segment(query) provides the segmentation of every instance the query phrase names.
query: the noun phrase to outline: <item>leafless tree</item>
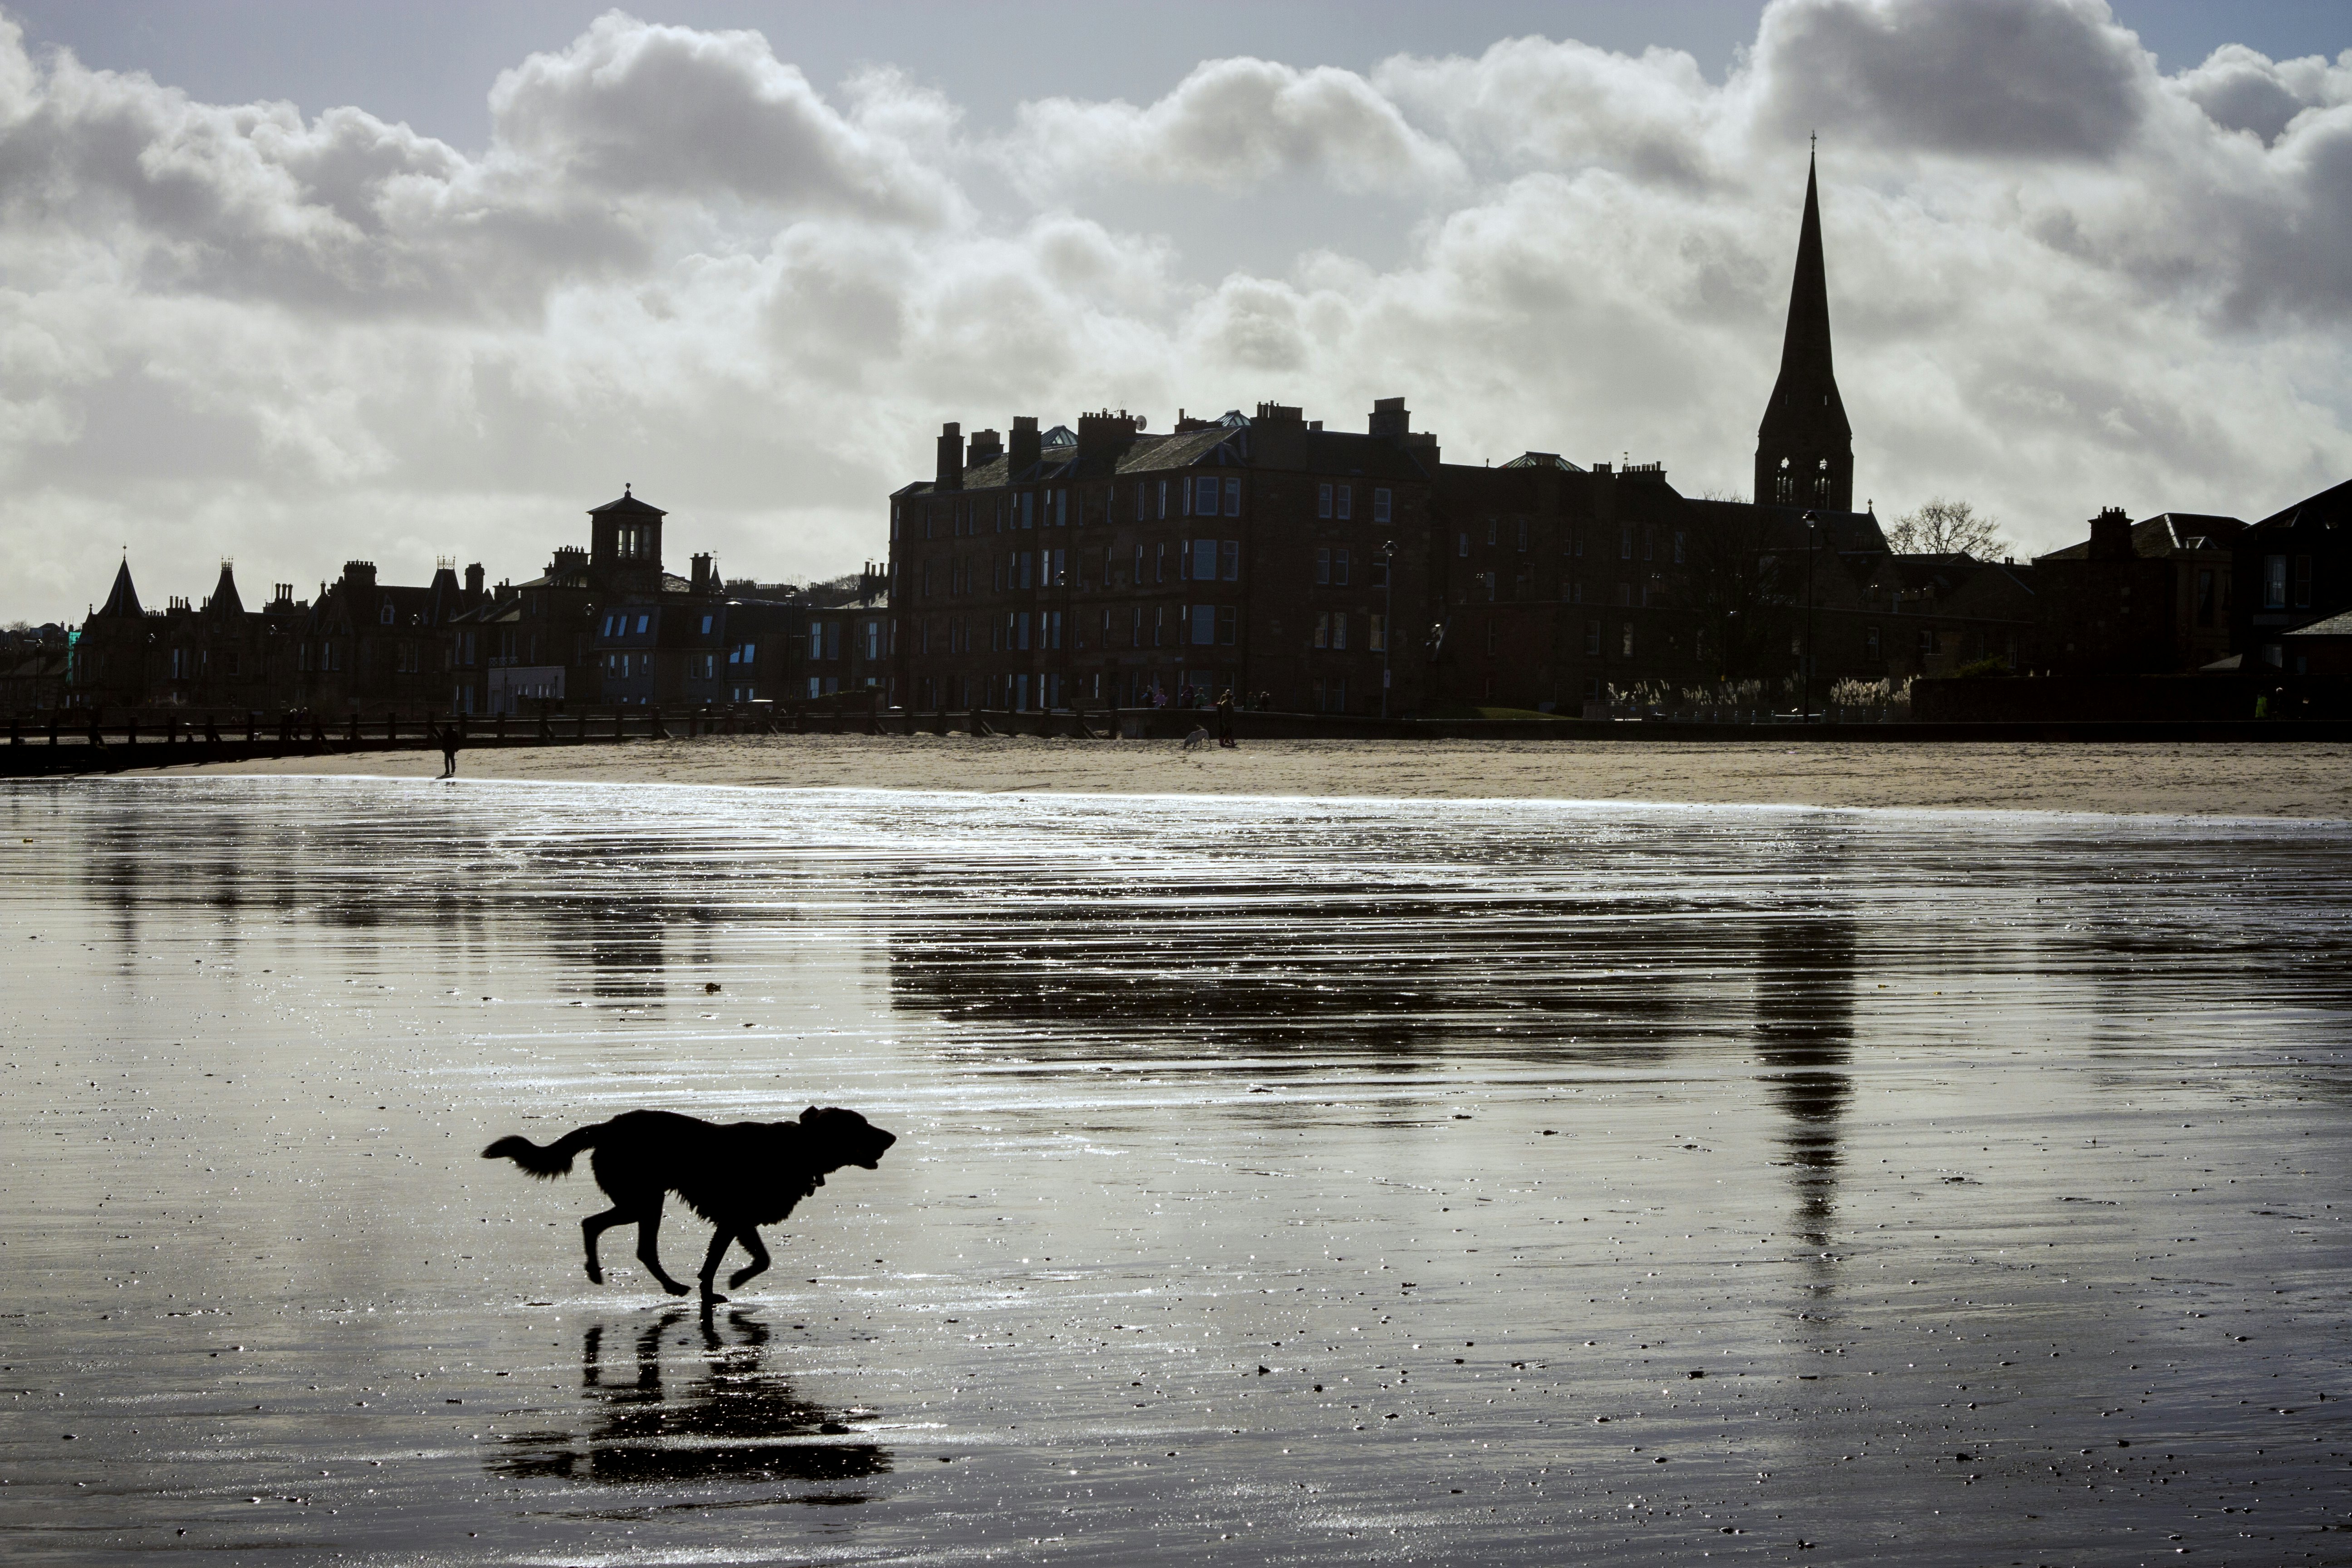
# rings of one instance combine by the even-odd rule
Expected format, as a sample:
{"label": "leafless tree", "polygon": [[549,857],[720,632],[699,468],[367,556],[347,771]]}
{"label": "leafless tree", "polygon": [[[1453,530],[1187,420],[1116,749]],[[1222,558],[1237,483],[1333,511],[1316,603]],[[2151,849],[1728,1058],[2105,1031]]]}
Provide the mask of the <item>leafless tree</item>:
{"label": "leafless tree", "polygon": [[1966,554],[1979,560],[1990,560],[2007,548],[1995,517],[1979,514],[1968,500],[1934,498],[1909,512],[1897,517],[1885,529],[1889,550],[1899,554]]}

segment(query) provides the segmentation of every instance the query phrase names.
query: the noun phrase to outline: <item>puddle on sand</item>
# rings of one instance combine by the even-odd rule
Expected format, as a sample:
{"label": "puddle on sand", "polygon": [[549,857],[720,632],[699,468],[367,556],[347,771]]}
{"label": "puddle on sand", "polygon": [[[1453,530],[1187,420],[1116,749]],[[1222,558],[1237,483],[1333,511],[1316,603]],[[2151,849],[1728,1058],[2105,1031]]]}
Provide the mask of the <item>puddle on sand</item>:
{"label": "puddle on sand", "polygon": [[[2352,832],[2341,826],[1545,805],[943,796],[254,778],[16,785],[1,794],[0,1021],[0,1520],[14,1560],[115,1561],[132,1552],[514,1563],[958,1560],[1643,1562],[2344,1562],[2349,1555],[2346,1233]],[[902,1137],[877,1172],[843,1170],[771,1237],[778,1265],[708,1319],[656,1292],[614,1232],[602,1289],[580,1274],[578,1219],[604,1205],[584,1174],[541,1184],[477,1153],[503,1132],[551,1137],[635,1105],[774,1119],[813,1102],[855,1106]],[[671,1271],[691,1274],[708,1230],[674,1203],[662,1243]]]}

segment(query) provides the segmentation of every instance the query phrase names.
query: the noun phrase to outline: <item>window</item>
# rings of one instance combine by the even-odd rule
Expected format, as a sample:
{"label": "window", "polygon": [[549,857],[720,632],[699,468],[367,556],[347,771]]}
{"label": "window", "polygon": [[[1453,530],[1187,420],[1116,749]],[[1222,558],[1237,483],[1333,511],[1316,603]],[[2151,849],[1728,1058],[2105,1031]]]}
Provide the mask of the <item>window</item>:
{"label": "window", "polygon": [[2287,557],[2282,554],[2265,556],[2263,562],[2263,605],[2264,608],[2283,608],[2286,606],[2287,577]]}
{"label": "window", "polygon": [[1347,585],[1349,581],[1349,552],[1346,547],[1334,550],[1332,581],[1335,585]]}
{"label": "window", "polygon": [[1867,658],[1874,661],[1881,658],[1881,635],[1879,626],[1874,625],[1865,627],[1865,653]]}
{"label": "window", "polygon": [[1517,521],[1517,547],[1519,552],[1526,552],[1529,547],[1529,526],[1528,521],[1523,518]]}
{"label": "window", "polygon": [[1314,582],[1318,585],[1328,585],[1331,580],[1331,551],[1327,547],[1318,547],[1315,552]]}
{"label": "window", "polygon": [[1935,651],[1935,641],[1934,633],[1931,628],[1922,627],[1916,635],[1917,652],[1923,658],[1933,655]]}
{"label": "window", "polygon": [[1589,620],[1586,624],[1585,652],[1588,657],[1600,657],[1601,653],[1602,623]]}
{"label": "window", "polygon": [[881,623],[877,620],[869,619],[865,624],[865,658],[870,660],[881,658]]}
{"label": "window", "polygon": [[1153,577],[1154,582],[1164,582],[1166,577],[1168,545],[1163,542],[1155,546]]}
{"label": "window", "polygon": [[1490,657],[1497,651],[1498,640],[1498,619],[1491,615],[1486,618],[1485,631],[1486,651]]}
{"label": "window", "polygon": [[813,621],[809,624],[807,658],[813,660],[821,660],[824,656],[824,629],[822,622]]}
{"label": "window", "polygon": [[2294,557],[2293,584],[2294,607],[2308,608],[2312,604],[2314,568],[2313,556],[2306,554]]}
{"label": "window", "polygon": [[829,661],[839,659],[841,653],[841,636],[845,623],[838,621],[824,622],[824,658]]}
{"label": "window", "polygon": [[1386,651],[1386,628],[1382,616],[1377,612],[1368,616],[1368,635],[1366,646],[1370,651]]}
{"label": "window", "polygon": [[1351,486],[1343,484],[1336,487],[1335,497],[1336,515],[1339,520],[1351,520]]}
{"label": "window", "polygon": [[1143,647],[1143,621],[1144,612],[1141,606],[1133,608],[1130,633],[1130,647]]}
{"label": "window", "polygon": [[1673,562],[1676,564],[1685,563],[1685,533],[1682,531],[1675,531],[1673,535]]}
{"label": "window", "polygon": [[1616,585],[1616,603],[1621,606],[1630,606],[1633,603],[1633,588],[1630,583],[1621,581]]}
{"label": "window", "polygon": [[608,615],[604,617],[600,635],[608,637],[613,635],[614,616]]}
{"label": "window", "polygon": [[1197,581],[1214,581],[1217,575],[1217,561],[1219,542],[1207,538],[1192,542],[1192,578]]}
{"label": "window", "polygon": [[1490,571],[1481,574],[1481,581],[1486,600],[1492,603],[1496,597],[1496,574]]}
{"label": "window", "polygon": [[1230,477],[1223,481],[1224,498],[1223,515],[1230,517],[1239,517],[1241,508],[1241,480],[1236,477]]}
{"label": "window", "polygon": [[1032,614],[1028,612],[1020,612],[1013,617],[1013,647],[1025,652],[1031,647],[1032,626]]}
{"label": "window", "polygon": [[645,635],[648,630],[650,623],[650,615],[639,615],[635,621],[635,632],[639,635]]}
{"label": "window", "polygon": [[1327,612],[1318,612],[1316,617],[1312,647],[1318,649],[1329,647],[1330,615]]}
{"label": "window", "polygon": [[1235,645],[1237,638],[1237,607],[1230,605],[1220,605],[1217,610],[1217,641],[1220,646],[1231,647]]}
{"label": "window", "polygon": [[1328,483],[1319,483],[1317,489],[1317,515],[1318,519],[1330,519],[1333,515],[1333,498],[1334,487]]}
{"label": "window", "polygon": [[1197,646],[1211,646],[1214,640],[1216,615],[1215,606],[1208,605],[1194,605],[1190,607],[1191,642]]}
{"label": "window", "polygon": [[1033,586],[1034,565],[1034,552],[1021,552],[1018,556],[1018,587],[1026,589]]}
{"label": "window", "polygon": [[1384,488],[1376,488],[1373,492],[1373,522],[1385,523],[1391,521],[1392,511],[1391,491]]}
{"label": "window", "polygon": [[1146,482],[1138,480],[1135,487],[1135,521],[1139,522],[1145,521],[1147,516],[1147,497],[1149,487]]}
{"label": "window", "polygon": [[1162,479],[1157,483],[1156,509],[1155,517],[1164,520],[1168,516],[1169,481]]}
{"label": "window", "polygon": [[1064,612],[1055,611],[1044,614],[1041,617],[1041,627],[1043,632],[1042,644],[1045,648],[1059,650],[1063,645]]}
{"label": "window", "polygon": [[1632,560],[1633,556],[1633,531],[1631,524],[1621,526],[1620,556],[1621,560]]}
{"label": "window", "polygon": [[1066,548],[1059,548],[1051,552],[1051,570],[1048,584],[1055,586],[1065,585],[1066,579]]}
{"label": "window", "polygon": [[1491,517],[1486,523],[1486,542],[1490,548],[1497,542],[1498,521]]}
{"label": "window", "polygon": [[713,629],[714,622],[714,616],[706,614],[700,619],[700,634],[706,636],[709,635]]}
{"label": "window", "polygon": [[389,626],[394,623],[394,610],[391,602],[386,602],[380,608],[379,620],[381,625]]}
{"label": "window", "polygon": [[1654,560],[1655,542],[1654,531],[1646,528],[1643,531],[1643,559],[1646,562]]}
{"label": "window", "polygon": [[1219,576],[1223,581],[1238,581],[1240,542],[1228,540],[1220,542],[1220,566]]}
{"label": "window", "polygon": [[1218,510],[1219,482],[1214,477],[1200,478],[1195,484],[1193,515],[1214,516]]}
{"label": "window", "polygon": [[1335,612],[1331,618],[1331,647],[1335,649],[1345,649],[1349,645],[1349,616],[1345,612]]}
{"label": "window", "polygon": [[1634,626],[1632,622],[1622,623],[1621,630],[1621,658],[1631,659],[1634,654]]}
{"label": "window", "polygon": [[2214,625],[2216,578],[2213,569],[2204,568],[2197,573],[2195,605],[2195,624],[2200,626],[2210,626]]}
{"label": "window", "polygon": [[1465,558],[1469,555],[1470,538],[1466,531],[1457,531],[1457,557]]}

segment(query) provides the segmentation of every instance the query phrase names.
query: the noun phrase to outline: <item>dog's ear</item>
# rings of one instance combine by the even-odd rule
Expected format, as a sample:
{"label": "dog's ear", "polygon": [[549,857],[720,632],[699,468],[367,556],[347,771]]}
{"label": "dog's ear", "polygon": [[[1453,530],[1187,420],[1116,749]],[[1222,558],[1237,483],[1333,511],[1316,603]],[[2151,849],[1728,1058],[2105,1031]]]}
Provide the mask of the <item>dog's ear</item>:
{"label": "dog's ear", "polygon": [[804,1110],[800,1119],[803,1124],[813,1123],[818,1120],[821,1114],[820,1108],[813,1105]]}

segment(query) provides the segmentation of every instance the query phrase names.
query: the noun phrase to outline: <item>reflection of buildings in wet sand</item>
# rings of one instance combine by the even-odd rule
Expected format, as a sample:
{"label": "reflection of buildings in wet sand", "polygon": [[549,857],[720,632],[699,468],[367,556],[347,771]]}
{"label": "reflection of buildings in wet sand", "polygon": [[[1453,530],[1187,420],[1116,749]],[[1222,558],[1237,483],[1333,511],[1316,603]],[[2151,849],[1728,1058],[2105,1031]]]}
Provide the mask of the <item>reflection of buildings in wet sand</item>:
{"label": "reflection of buildings in wet sand", "polygon": [[1763,925],[1754,957],[1756,1027],[1762,1083],[1787,1123],[1780,1135],[1796,1201],[1793,1229],[1800,1241],[1818,1250],[1829,1247],[1841,1158],[1841,1124],[1853,1090],[1845,1069],[1851,1059],[1857,942],[1851,918],[1824,911],[1808,917],[1776,920]]}
{"label": "reflection of buildings in wet sand", "polygon": [[[555,973],[602,1000],[640,1002],[667,995],[673,969],[700,970],[715,962],[719,924],[799,922],[801,901],[775,895],[778,881],[820,874],[777,867],[754,903],[733,898],[736,871],[717,858],[653,836],[561,837],[517,845],[494,816],[439,821],[448,837],[420,854],[418,824],[370,815],[331,816],[290,830],[272,819],[272,805],[226,799],[147,806],[136,799],[113,805],[96,832],[66,816],[59,828],[81,841],[74,872],[89,906],[112,917],[112,939],[126,948],[137,944],[141,915],[182,907],[215,911],[225,941],[268,932],[268,921],[298,921],[335,930],[353,967],[366,969],[381,937],[408,941],[423,930],[444,959],[438,973],[457,973],[481,963],[553,959]],[[625,898],[574,890],[607,883],[616,868],[646,873]]]}
{"label": "reflection of buildings in wet sand", "polygon": [[[607,1485],[677,1484],[724,1480],[840,1483],[890,1472],[889,1451],[869,1442],[809,1442],[814,1436],[852,1436],[851,1412],[828,1409],[798,1396],[786,1378],[761,1366],[770,1331],[740,1309],[726,1314],[727,1337],[710,1313],[699,1318],[702,1374],[675,1389],[666,1382],[662,1356],[666,1340],[689,1319],[684,1310],[665,1311],[641,1328],[635,1340],[634,1366],[616,1380],[608,1376],[603,1357],[604,1325],[591,1326],[583,1335],[582,1389],[594,1412],[584,1432],[540,1430],[509,1434],[491,1468],[509,1478],[561,1478]],[[864,1492],[830,1491],[792,1499],[805,1503],[853,1503],[866,1500]]]}
{"label": "reflection of buildings in wet sand", "polygon": [[[1469,1032],[1487,1055],[1602,1059],[1628,1052],[1643,1057],[1687,1038],[1688,1021],[1711,1008],[1713,993],[1686,982],[1718,963],[1724,924],[1712,910],[1485,897],[1399,899],[1377,885],[1319,884],[1307,899],[1295,889],[1233,883],[1204,903],[1199,889],[1129,887],[1117,901],[1076,897],[998,905],[959,920],[950,932],[931,920],[897,924],[888,935],[894,1005],[968,1024],[1017,1028],[1024,1055],[1178,1040],[1231,1055],[1290,1047],[1408,1059],[1457,1046]],[[1087,1018],[1085,1033],[1039,1027]]]}

